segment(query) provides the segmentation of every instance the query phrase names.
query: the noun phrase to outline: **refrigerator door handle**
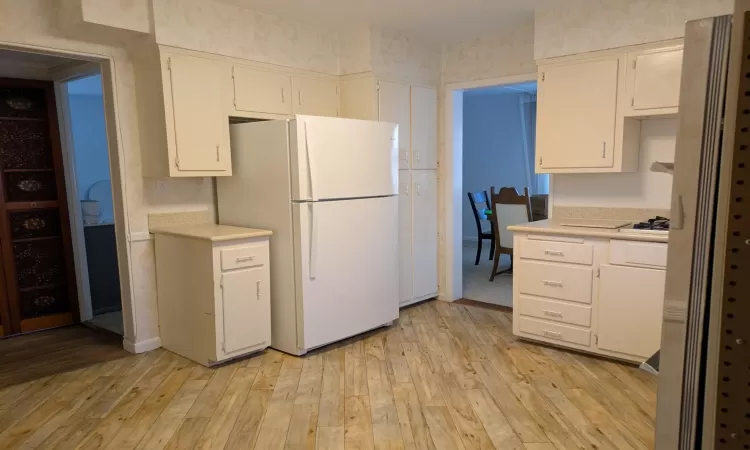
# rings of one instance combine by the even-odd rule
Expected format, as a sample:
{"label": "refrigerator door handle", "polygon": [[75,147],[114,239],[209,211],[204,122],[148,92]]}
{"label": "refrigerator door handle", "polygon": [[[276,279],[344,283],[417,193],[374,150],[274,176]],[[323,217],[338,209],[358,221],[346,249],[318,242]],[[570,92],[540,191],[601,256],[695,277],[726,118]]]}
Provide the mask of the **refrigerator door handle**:
{"label": "refrigerator door handle", "polygon": [[672,208],[672,216],[670,222],[670,229],[675,230],[682,230],[684,226],[684,211],[683,200],[682,195],[676,194],[674,197]]}
{"label": "refrigerator door handle", "polygon": [[310,216],[310,220],[311,228],[310,232],[309,265],[309,278],[313,281],[316,277],[316,270],[318,239],[318,218],[314,211],[315,207],[315,203],[311,202],[308,205]]}
{"label": "refrigerator door handle", "polygon": [[313,154],[312,147],[314,144],[314,139],[311,138],[312,133],[311,132],[309,123],[305,122],[304,126],[305,132],[305,144],[306,154],[308,166],[308,173],[310,188],[310,198],[313,202],[319,200],[316,196],[314,171]]}

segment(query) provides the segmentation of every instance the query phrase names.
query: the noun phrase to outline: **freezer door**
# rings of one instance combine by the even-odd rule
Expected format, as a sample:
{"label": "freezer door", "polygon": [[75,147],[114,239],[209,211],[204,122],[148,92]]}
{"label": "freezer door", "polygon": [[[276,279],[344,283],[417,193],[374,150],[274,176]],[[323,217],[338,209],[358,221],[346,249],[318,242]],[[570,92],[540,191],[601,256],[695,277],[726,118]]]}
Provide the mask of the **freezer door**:
{"label": "freezer door", "polygon": [[303,327],[303,340],[301,347],[309,349],[347,338],[395,320],[399,315],[398,230],[398,196],[378,198],[293,204],[295,227],[301,233],[296,258],[299,269],[301,295],[298,299]]}
{"label": "freezer door", "polygon": [[293,196],[293,201],[313,201],[321,199],[359,198],[392,195],[397,194],[398,176],[398,134],[396,125],[382,122],[314,116],[297,116],[290,124],[290,148]]}

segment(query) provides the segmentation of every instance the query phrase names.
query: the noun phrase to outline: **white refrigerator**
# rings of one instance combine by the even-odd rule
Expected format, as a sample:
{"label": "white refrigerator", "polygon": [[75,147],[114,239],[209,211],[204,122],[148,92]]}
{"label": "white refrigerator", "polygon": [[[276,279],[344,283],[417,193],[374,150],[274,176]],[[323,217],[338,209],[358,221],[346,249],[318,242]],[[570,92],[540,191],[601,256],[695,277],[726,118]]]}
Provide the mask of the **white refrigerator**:
{"label": "white refrigerator", "polygon": [[398,229],[398,149],[397,126],[389,123],[315,116],[297,116],[290,120],[276,120],[230,125],[233,176],[217,180],[219,223],[273,230],[270,247],[272,331],[272,347],[291,354],[300,355],[312,349],[391,323],[399,314]]}

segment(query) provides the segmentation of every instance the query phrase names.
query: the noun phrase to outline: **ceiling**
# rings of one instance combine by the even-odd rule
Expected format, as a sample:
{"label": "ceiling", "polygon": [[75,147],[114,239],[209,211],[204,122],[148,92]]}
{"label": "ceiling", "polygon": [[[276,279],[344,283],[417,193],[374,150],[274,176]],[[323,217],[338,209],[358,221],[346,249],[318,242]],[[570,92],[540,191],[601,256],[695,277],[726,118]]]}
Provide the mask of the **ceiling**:
{"label": "ceiling", "polygon": [[534,8],[543,6],[555,0],[217,0],[219,1],[274,15],[338,26],[345,24],[369,24],[411,33],[418,37],[441,43],[453,42],[476,37],[492,32],[521,20],[530,20],[533,16]]}

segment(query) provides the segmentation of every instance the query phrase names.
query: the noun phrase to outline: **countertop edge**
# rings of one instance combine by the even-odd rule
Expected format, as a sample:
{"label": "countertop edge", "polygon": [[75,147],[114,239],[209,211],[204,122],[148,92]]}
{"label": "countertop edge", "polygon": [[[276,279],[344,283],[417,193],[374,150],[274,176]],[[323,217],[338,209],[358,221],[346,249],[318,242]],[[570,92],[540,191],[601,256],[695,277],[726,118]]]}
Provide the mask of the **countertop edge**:
{"label": "countertop edge", "polygon": [[211,236],[203,236],[162,228],[155,228],[149,231],[152,234],[158,234],[183,237],[188,238],[208,241],[213,242],[222,242],[273,236],[273,232],[269,230],[258,230],[257,232],[239,233],[231,235]]}
{"label": "countertop edge", "polygon": [[617,231],[593,231],[596,229],[586,228],[570,227],[562,228],[554,225],[550,225],[546,228],[532,226],[518,225],[512,225],[507,227],[508,231],[538,234],[565,235],[569,236],[590,237],[595,237],[622,240],[668,243],[668,236],[650,235],[646,233],[641,234],[637,233],[624,233]]}

